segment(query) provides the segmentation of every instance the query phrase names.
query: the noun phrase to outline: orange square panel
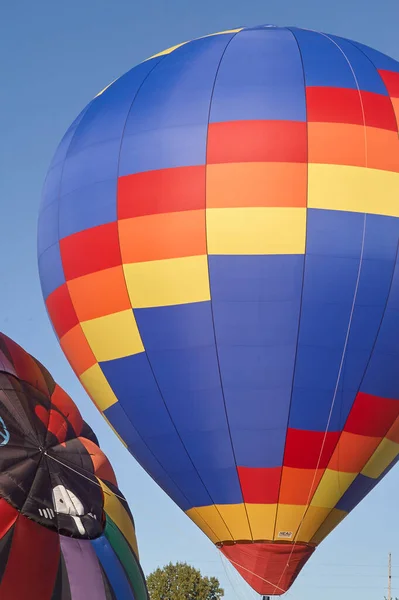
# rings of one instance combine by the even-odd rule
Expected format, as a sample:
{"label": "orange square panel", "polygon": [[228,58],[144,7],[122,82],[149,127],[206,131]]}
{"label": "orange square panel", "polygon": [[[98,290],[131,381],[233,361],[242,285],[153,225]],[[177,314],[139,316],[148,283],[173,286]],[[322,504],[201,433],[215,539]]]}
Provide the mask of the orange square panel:
{"label": "orange square panel", "polygon": [[281,483],[280,489],[279,504],[296,505],[307,505],[311,500],[324,472],[324,469],[303,469],[299,468],[283,467]]}
{"label": "orange square panel", "polygon": [[333,455],[328,466],[329,469],[341,472],[352,473],[360,473],[380,443],[382,437],[374,437],[359,435],[343,431],[336,447]]}
{"label": "orange square panel", "polygon": [[89,320],[130,309],[131,305],[126,285],[122,266],[115,267],[92,273],[67,282],[70,295],[75,311],[80,322]]}
{"label": "orange square panel", "polygon": [[120,220],[118,224],[122,258],[122,262],[126,264],[192,256],[206,255],[206,233],[205,210],[195,210],[158,214]]}
{"label": "orange square panel", "polygon": [[60,340],[60,344],[73,369],[78,376],[85,372],[97,362],[80,325],[78,324],[64,335]]}

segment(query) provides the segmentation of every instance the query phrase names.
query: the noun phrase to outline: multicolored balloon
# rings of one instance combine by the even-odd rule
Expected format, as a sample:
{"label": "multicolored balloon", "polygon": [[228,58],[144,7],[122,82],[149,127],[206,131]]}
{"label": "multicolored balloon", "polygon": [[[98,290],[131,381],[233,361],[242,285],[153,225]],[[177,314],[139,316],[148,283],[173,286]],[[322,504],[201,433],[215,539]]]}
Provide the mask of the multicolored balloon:
{"label": "multicolored balloon", "polygon": [[48,173],[39,220],[38,248],[41,283],[48,313],[64,351],[84,387],[140,464],[225,554],[254,589],[263,594],[280,594],[287,590],[317,545],[356,506],[399,458],[399,273],[397,263],[399,232],[399,62],[361,44],[334,36],[301,29],[262,26],[227,31],[173,47],[138,65],[99,94],[81,113],[61,142]]}
{"label": "multicolored balloon", "polygon": [[5,335],[0,333],[0,598],[18,600],[149,600],[145,580],[140,566],[133,519],[126,501],[118,488],[114,472],[108,460],[98,446],[97,438],[82,418],[75,404],[41,364]]}

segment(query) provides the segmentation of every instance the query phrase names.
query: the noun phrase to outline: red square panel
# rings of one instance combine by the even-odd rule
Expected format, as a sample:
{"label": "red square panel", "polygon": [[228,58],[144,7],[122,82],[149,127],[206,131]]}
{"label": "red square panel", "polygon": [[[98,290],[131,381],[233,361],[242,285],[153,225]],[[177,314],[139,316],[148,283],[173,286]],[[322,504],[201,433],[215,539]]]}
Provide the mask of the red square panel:
{"label": "red square panel", "polygon": [[60,248],[66,281],[82,276],[116,266],[121,264],[121,257],[119,243],[117,221],[82,231],[65,238],[60,241]]}
{"label": "red square panel", "polygon": [[394,98],[399,98],[399,74],[391,71],[384,70],[380,70],[379,73],[384,82],[390,96]]}
{"label": "red square panel", "polygon": [[206,197],[205,188],[206,183],[205,174],[205,165],[200,166],[184,167],[157,170],[120,177],[118,181],[118,218],[123,219],[148,215],[201,209],[205,208]]}
{"label": "red square panel", "polygon": [[344,428],[345,431],[365,436],[381,438],[385,436],[399,415],[399,400],[388,399],[359,392],[356,398]]}
{"label": "red square panel", "polygon": [[272,162],[303,163],[307,162],[307,126],[306,122],[282,121],[232,121],[232,122],[210,123],[209,128],[207,154],[207,164],[254,162]]}
{"label": "red square panel", "polygon": [[66,284],[64,284],[52,292],[45,302],[54,328],[59,338],[60,338],[64,335],[76,325],[78,324],[78,319],[70,298],[69,292]]}
{"label": "red square panel", "polygon": [[306,92],[308,122],[322,122],[327,123],[331,122],[363,125],[364,121],[362,106],[358,90],[350,89],[326,87],[307,87]]}
{"label": "red square panel", "polygon": [[237,467],[240,482],[243,495],[244,502],[248,503],[263,504],[274,504],[278,502],[279,492],[281,477],[281,467],[271,468],[261,468]]}
{"label": "red square panel", "polygon": [[284,466],[296,468],[311,469],[326,469],[340,436],[340,432],[336,432],[310,431],[294,429],[288,429],[284,459]]}
{"label": "red square panel", "polygon": [[367,126],[394,131],[397,132],[397,126],[395,114],[391,100],[388,96],[369,92],[362,91],[361,93],[365,118],[365,123]]}

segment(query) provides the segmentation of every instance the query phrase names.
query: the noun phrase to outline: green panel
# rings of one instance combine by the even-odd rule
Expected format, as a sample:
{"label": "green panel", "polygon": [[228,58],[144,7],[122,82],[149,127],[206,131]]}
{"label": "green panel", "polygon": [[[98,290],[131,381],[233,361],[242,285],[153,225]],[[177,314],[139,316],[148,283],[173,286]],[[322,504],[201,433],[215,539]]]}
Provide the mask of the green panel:
{"label": "green panel", "polygon": [[113,548],[124,568],[132,585],[136,600],[149,600],[148,593],[143,572],[135,555],[127,541],[118,528],[107,514],[106,520],[105,535]]}

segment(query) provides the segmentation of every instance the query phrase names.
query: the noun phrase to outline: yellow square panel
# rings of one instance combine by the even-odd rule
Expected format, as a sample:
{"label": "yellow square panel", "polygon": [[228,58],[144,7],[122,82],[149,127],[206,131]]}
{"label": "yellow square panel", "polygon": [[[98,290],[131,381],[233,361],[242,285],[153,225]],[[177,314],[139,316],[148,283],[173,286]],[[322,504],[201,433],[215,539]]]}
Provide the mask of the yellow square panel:
{"label": "yellow square panel", "polygon": [[331,509],[334,508],[337,503],[350,486],[358,474],[359,473],[353,473],[339,472],[334,470],[326,469],[311,502],[311,506]]}
{"label": "yellow square panel", "polygon": [[99,365],[95,364],[83,373],[80,377],[81,382],[85,389],[101,412],[107,409],[118,401],[112,389],[108,383]]}
{"label": "yellow square panel", "polygon": [[186,513],[209,538],[215,543],[221,541],[234,540],[224,521],[222,518],[220,513],[215,505],[210,506],[200,507],[189,509]]}
{"label": "yellow square panel", "polygon": [[213,208],[207,209],[207,237],[209,254],[248,255],[293,254],[303,254],[305,250],[306,228],[306,208],[268,207],[238,207],[234,208]]}
{"label": "yellow square panel", "polygon": [[274,528],[277,512],[277,504],[251,504],[247,503],[246,508],[249,519],[253,540],[273,540]]}
{"label": "yellow square panel", "polygon": [[112,360],[139,353],[144,351],[144,349],[134,316],[132,310],[128,310],[86,321],[81,323],[82,328],[88,342],[98,362]]}
{"label": "yellow square panel", "polygon": [[124,265],[125,277],[131,302],[133,308],[142,308],[166,306],[191,303],[210,300],[210,294],[207,255],[180,258],[128,264]]}
{"label": "yellow square panel", "polygon": [[275,540],[291,542],[294,541],[295,535],[305,514],[306,506],[302,505],[294,505],[278,504],[276,524],[274,538]]}
{"label": "yellow square panel", "polygon": [[308,179],[308,208],[314,208],[367,213],[399,217],[399,173],[360,167],[323,164],[309,164]]}
{"label": "yellow square panel", "polygon": [[362,475],[375,479],[379,477],[392,462],[396,458],[399,453],[399,444],[396,443],[388,439],[384,438],[362,471]]}
{"label": "yellow square panel", "polygon": [[321,543],[330,532],[349,514],[344,511],[336,509],[333,509],[322,523],[310,541],[315,544]]}
{"label": "yellow square panel", "polygon": [[245,504],[235,504],[233,505],[217,505],[217,508],[221,516],[225,522],[231,534],[235,540],[252,540],[252,536],[250,531],[247,513],[245,508]]}
{"label": "yellow square panel", "polygon": [[327,518],[331,511],[331,509],[314,506],[309,506],[303,519],[296,533],[296,538],[298,542],[304,542],[308,543],[313,537],[318,530]]}

